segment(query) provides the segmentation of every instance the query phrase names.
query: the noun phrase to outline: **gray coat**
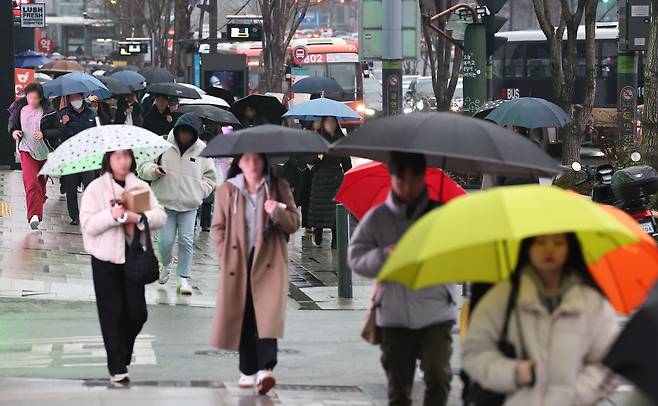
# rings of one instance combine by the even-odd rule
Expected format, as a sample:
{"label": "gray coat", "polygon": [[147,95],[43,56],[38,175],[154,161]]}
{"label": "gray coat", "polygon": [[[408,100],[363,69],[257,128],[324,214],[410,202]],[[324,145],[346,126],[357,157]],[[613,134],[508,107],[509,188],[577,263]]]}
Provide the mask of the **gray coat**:
{"label": "gray coat", "polygon": [[[355,231],[350,243],[348,260],[350,268],[358,274],[370,278],[376,278],[387,259],[386,247],[396,244],[408,228],[425,213],[429,202],[426,194],[418,205],[409,220],[406,215],[407,206],[398,202],[390,192],[385,203],[369,211],[361,221]],[[387,282],[382,284],[379,296],[376,320],[379,327],[398,327],[412,329],[420,329],[438,323],[457,319],[457,285],[439,285],[414,291],[400,284]]]}

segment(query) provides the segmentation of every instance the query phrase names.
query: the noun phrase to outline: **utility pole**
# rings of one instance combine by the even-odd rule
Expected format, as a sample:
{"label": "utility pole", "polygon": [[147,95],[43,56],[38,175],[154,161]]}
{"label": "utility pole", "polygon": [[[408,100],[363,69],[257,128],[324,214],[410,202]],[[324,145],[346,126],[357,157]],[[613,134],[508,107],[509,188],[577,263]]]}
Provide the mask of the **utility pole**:
{"label": "utility pole", "polygon": [[383,79],[382,84],[384,111],[384,115],[394,115],[400,112],[402,104],[402,62],[403,58],[402,43],[402,0],[382,0],[382,44],[384,44],[382,51],[382,63],[383,67],[382,74]]}
{"label": "utility pole", "polygon": [[14,29],[12,7],[12,1],[0,1],[0,38],[3,38],[5,45],[0,48],[0,61],[4,61],[0,65],[0,123],[4,123],[0,127],[0,166],[12,166],[15,162],[14,152],[15,148],[14,143],[7,131],[7,126],[4,124],[8,122],[9,116],[8,109],[15,98],[14,69]]}
{"label": "utility pole", "polygon": [[213,54],[217,53],[218,39],[218,22],[217,24],[218,17],[218,13],[217,0],[210,0],[209,5],[209,35],[210,49],[210,53]]}

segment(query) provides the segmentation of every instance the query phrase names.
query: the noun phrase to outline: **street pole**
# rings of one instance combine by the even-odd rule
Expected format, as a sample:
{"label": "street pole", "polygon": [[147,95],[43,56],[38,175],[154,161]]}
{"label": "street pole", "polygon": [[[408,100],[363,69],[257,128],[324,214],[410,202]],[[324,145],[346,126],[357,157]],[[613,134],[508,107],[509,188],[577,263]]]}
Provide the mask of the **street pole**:
{"label": "street pole", "polygon": [[382,90],[385,115],[392,115],[400,113],[402,102],[402,58],[402,0],[382,0],[382,63],[383,67],[382,74],[383,79],[382,84]]}
{"label": "street pole", "polygon": [[617,145],[620,146],[628,145],[635,141],[636,130],[635,119],[635,115],[637,107],[638,71],[638,56],[636,52],[619,52],[617,60],[617,70],[618,74],[617,81],[617,87],[618,103],[617,108],[618,116],[618,130]]}
{"label": "street pole", "polygon": [[346,208],[341,204],[336,205],[336,231],[337,243],[338,265],[338,294],[339,298],[353,298],[352,283],[352,276],[347,261],[350,236],[349,214]]}
{"label": "street pole", "polygon": [[9,119],[9,114],[7,110],[15,98],[14,69],[14,34],[12,4],[10,1],[0,1],[0,38],[2,38],[6,46],[0,47],[0,61],[4,61],[0,65],[0,124],[0,161],[0,166],[10,166],[16,163],[14,155],[15,147],[13,140],[8,133],[6,124]]}
{"label": "street pole", "polygon": [[464,39],[463,74],[463,92],[464,96],[463,113],[470,116],[477,112],[487,99],[487,75],[486,29],[484,24],[479,19],[467,26]]}
{"label": "street pole", "polygon": [[213,54],[217,53],[217,47],[218,43],[217,39],[218,31],[218,13],[217,0],[210,0],[209,5],[209,33],[210,49],[210,53]]}

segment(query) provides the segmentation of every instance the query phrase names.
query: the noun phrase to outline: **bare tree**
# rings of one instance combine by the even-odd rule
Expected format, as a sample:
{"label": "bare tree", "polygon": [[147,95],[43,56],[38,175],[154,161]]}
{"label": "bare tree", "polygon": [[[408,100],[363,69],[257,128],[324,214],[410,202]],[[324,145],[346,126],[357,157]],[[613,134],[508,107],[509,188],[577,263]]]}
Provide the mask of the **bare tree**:
{"label": "bare tree", "polygon": [[264,67],[261,77],[261,90],[275,92],[282,92],[285,75],[285,65],[286,51],[294,34],[302,21],[310,5],[311,0],[257,0],[263,20],[263,47],[262,56]]}
{"label": "bare tree", "polygon": [[191,31],[191,16],[195,6],[195,3],[188,0],[175,0],[174,9],[174,42],[171,69],[175,76],[179,77],[184,75],[185,73],[182,69],[185,63],[185,58],[186,54],[185,50],[191,43],[193,33]]}
{"label": "bare tree", "polygon": [[[560,16],[558,25],[554,26],[550,0],[533,0],[533,4],[540,27],[547,39],[549,50],[553,89],[557,104],[573,117],[573,123],[561,130],[563,149],[562,160],[564,164],[569,164],[580,159],[581,136],[587,125],[591,122],[592,108],[595,92],[595,29],[597,0],[560,0]],[[585,97],[582,104],[577,106],[573,102],[574,89],[576,78],[577,54],[577,33],[584,14],[585,16],[585,41],[586,57],[585,82]],[[566,41],[563,40],[566,31]],[[566,45],[566,59],[564,53]]]}
{"label": "bare tree", "polygon": [[167,35],[174,3],[174,0],[150,0],[148,1],[134,1],[140,6],[136,7],[137,15],[143,18],[149,36],[154,39],[154,45],[153,53],[154,59],[152,62],[154,66],[166,66],[168,62],[166,35]]}
{"label": "bare tree", "polygon": [[647,59],[644,69],[644,108],[642,122],[643,139],[642,141],[644,149],[643,154],[646,161],[654,167],[658,168],[658,64],[658,0],[653,0],[652,5],[651,26],[648,44]]}

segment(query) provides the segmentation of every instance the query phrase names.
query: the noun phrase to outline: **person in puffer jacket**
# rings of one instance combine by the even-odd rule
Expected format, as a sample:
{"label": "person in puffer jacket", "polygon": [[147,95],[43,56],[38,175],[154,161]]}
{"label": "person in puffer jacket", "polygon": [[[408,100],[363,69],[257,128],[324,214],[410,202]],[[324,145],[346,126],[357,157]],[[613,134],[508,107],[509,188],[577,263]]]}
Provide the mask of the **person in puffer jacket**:
{"label": "person in puffer jacket", "polygon": [[142,163],[137,170],[141,178],[151,182],[152,190],[167,213],[167,221],[158,234],[158,250],[160,261],[160,284],[166,284],[169,279],[170,267],[176,234],[178,233],[178,256],[177,273],[179,277],[178,294],[192,295],[192,287],[189,282],[193,255],[193,241],[197,210],[202,203],[213,191],[217,183],[217,175],[213,160],[199,156],[206,144],[199,138],[201,127],[201,121],[194,113],[187,113],[180,117],[168,139],[172,146],[153,162]]}

